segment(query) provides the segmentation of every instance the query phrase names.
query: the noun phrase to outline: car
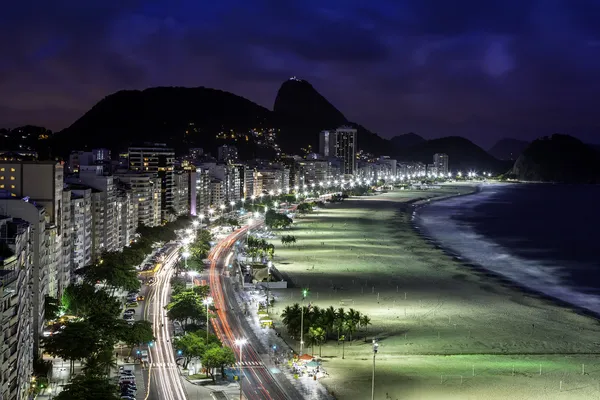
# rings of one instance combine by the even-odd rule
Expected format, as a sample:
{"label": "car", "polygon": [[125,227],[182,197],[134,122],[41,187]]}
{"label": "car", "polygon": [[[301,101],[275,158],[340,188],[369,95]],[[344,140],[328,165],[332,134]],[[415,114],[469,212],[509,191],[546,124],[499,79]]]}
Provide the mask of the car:
{"label": "car", "polygon": [[137,297],[137,301],[139,302],[140,301],[144,301],[145,299],[145,297],[141,295]]}
{"label": "car", "polygon": [[136,400],[135,398],[131,396],[126,396],[128,395],[124,396],[122,394],[121,399],[126,400]]}
{"label": "car", "polygon": [[121,390],[130,390],[137,391],[137,386],[135,384],[129,383],[125,383],[121,385]]}
{"label": "car", "polygon": [[131,383],[135,384],[135,376],[120,376],[119,378],[119,382],[120,384],[127,383]]}
{"label": "car", "polygon": [[130,309],[126,309],[124,313],[124,314],[128,315],[127,314],[135,315],[136,314],[136,310],[131,308]]}
{"label": "car", "polygon": [[123,319],[127,322],[135,322],[135,317],[133,315],[129,314],[125,315],[124,314]]}
{"label": "car", "polygon": [[122,389],[121,391],[121,395],[124,396],[130,396],[135,397],[136,395],[136,391],[129,389]]}
{"label": "car", "polygon": [[137,301],[131,301],[133,302],[128,302],[126,305],[126,307],[138,307],[139,305]]}
{"label": "car", "polygon": [[133,371],[129,370],[123,370],[121,371],[120,372],[120,376],[134,376],[134,375]]}

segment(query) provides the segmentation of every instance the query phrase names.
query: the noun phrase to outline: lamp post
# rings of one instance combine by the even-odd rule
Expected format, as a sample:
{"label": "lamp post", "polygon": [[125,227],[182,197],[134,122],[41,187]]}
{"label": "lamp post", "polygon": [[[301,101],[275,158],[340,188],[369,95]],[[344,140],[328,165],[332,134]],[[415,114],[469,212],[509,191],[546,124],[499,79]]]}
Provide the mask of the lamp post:
{"label": "lamp post", "polygon": [[373,360],[372,379],[372,393],[371,400],[374,400],[375,377],[375,363],[376,355],[378,350],[378,346],[379,346],[376,339],[373,339],[372,343],[373,347]]}
{"label": "lamp post", "polygon": [[301,323],[300,342],[300,352],[299,356],[301,357],[303,354],[303,343],[304,345],[303,338],[303,326],[304,308],[303,303],[308,293],[308,289],[303,289],[302,294],[301,313]]}
{"label": "lamp post", "polygon": [[231,201],[230,204],[231,208],[231,212],[233,213],[233,209],[235,205],[235,201]]}
{"label": "lamp post", "polygon": [[239,365],[239,376],[240,396],[240,400],[243,400],[242,393],[242,370],[243,354],[242,350],[243,346],[247,343],[247,341],[244,337],[240,339],[236,339],[235,342],[236,345],[239,346],[239,360],[240,358]]}
{"label": "lamp post", "polygon": [[219,207],[221,211],[221,216],[223,219],[224,215],[225,205],[223,204],[222,203]]}
{"label": "lamp post", "polygon": [[190,253],[188,251],[184,251],[182,254],[182,256],[184,259],[185,267],[187,271],[188,266],[187,261],[188,257],[189,259]]}
{"label": "lamp post", "polygon": [[200,220],[200,230],[202,230],[202,223],[204,218],[204,214],[199,214],[198,217]]}
{"label": "lamp post", "polygon": [[209,316],[208,311],[209,307],[213,302],[213,298],[209,296],[210,297],[206,297],[203,301],[203,303],[206,307],[206,345],[208,345],[209,335]]}

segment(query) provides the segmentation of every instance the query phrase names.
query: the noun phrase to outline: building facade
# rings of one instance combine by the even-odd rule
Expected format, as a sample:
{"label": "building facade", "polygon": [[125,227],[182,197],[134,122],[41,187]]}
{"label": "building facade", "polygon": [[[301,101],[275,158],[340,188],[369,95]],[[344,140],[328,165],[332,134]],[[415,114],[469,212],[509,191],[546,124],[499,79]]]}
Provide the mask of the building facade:
{"label": "building facade", "polygon": [[441,153],[435,153],[433,159],[433,163],[436,168],[438,174],[442,174],[445,176],[447,176],[449,172],[449,159],[447,154]]}
{"label": "building facade", "polygon": [[32,276],[30,237],[30,225],[22,219],[6,217],[0,217],[0,332],[1,336],[0,347],[0,398],[8,400],[23,400],[28,399],[33,366],[34,345],[33,340],[32,292],[31,294]]}
{"label": "building facade", "polygon": [[161,197],[161,208],[164,213],[173,213],[174,209],[174,166],[175,154],[173,149],[167,147],[163,144],[152,144],[151,146],[145,147],[131,147],[128,152],[129,170],[133,172],[152,173],[156,173],[160,179]]}
{"label": "building facade", "polygon": [[138,224],[150,227],[158,226],[162,223],[161,212],[161,191],[162,193],[161,180],[156,173],[137,173],[127,172],[125,173],[118,173],[114,175],[116,179],[124,184],[128,185],[131,189],[134,202],[137,202],[138,218]]}

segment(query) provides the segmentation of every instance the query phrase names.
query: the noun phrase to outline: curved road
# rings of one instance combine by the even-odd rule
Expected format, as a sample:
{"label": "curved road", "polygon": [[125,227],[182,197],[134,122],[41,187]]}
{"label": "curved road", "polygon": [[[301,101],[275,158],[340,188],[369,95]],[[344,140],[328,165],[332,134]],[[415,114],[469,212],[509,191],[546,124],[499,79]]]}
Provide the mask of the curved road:
{"label": "curved road", "polygon": [[239,368],[239,349],[235,344],[235,339],[244,338],[249,341],[243,347],[242,386],[245,398],[251,400],[267,400],[303,399],[296,389],[284,376],[282,380],[277,380],[265,365],[257,351],[261,346],[253,332],[245,328],[242,322],[241,311],[234,312],[238,305],[235,299],[230,299],[231,284],[227,279],[223,279],[224,261],[231,253],[237,240],[243,240],[249,227],[244,227],[230,235],[215,246],[208,257],[211,261],[209,273],[210,287],[217,315],[212,321],[213,328],[217,335],[224,344],[234,349],[238,361],[237,368]]}
{"label": "curved road", "polygon": [[179,374],[171,341],[171,332],[166,316],[165,308],[169,301],[171,289],[170,281],[175,272],[175,266],[177,261],[179,248],[175,247],[167,257],[162,267],[155,275],[155,283],[151,286],[147,301],[149,306],[147,310],[146,319],[152,322],[156,340],[149,352],[150,366],[148,372],[148,390],[145,400],[186,400],[187,396]]}

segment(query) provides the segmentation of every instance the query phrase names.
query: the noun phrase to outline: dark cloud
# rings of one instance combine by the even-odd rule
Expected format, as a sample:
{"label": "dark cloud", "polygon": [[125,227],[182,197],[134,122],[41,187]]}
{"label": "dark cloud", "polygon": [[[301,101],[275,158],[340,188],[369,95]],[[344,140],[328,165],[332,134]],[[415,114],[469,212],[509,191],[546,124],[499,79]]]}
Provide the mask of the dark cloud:
{"label": "dark cloud", "polygon": [[368,3],[358,0],[305,1],[250,0],[224,0],[217,2],[142,0],[115,2],[62,0],[56,1],[28,0],[7,5],[0,16],[0,45],[4,55],[0,68],[0,127],[36,122],[57,129],[69,125],[103,97],[119,89],[166,85],[207,86],[232,91],[270,108],[281,81],[294,74],[308,80],[350,118],[386,136],[415,131],[427,137],[461,134],[487,146],[502,136],[531,138],[560,131],[600,141],[600,125],[594,107],[600,88],[600,23],[600,3],[595,0],[507,0],[503,1],[381,0]]}

